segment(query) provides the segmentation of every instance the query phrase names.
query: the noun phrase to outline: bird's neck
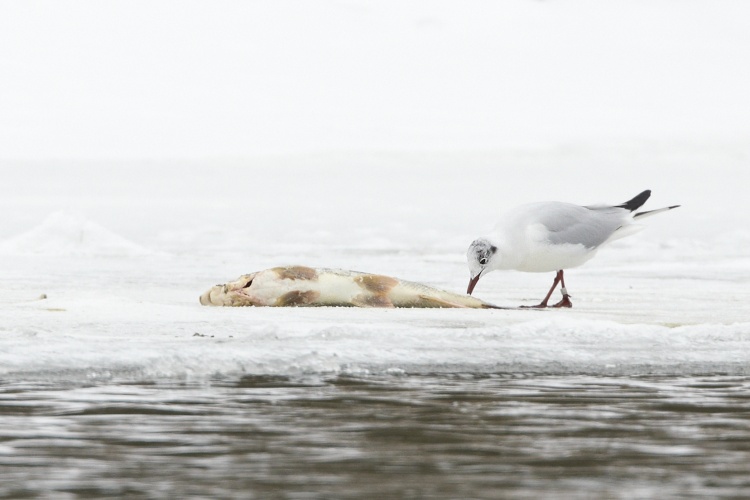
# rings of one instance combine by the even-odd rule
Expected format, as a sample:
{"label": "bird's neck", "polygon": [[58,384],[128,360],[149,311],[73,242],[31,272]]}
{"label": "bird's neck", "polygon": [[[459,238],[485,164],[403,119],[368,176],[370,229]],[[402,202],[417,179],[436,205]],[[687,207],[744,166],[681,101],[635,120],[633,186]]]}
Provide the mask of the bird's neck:
{"label": "bird's neck", "polygon": [[488,265],[489,271],[498,270],[503,270],[512,269],[512,263],[508,261],[509,255],[512,260],[512,253],[508,251],[508,246],[506,241],[492,237],[488,237],[487,240],[496,250]]}

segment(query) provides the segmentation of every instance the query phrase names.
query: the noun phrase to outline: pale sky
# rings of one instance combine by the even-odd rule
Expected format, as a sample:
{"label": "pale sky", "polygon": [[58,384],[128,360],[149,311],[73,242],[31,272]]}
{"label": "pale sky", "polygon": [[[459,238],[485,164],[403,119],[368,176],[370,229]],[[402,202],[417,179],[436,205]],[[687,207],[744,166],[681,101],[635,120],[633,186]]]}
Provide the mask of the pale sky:
{"label": "pale sky", "polygon": [[257,154],[341,150],[495,149],[605,140],[749,141],[750,135],[750,29],[750,3],[739,1],[586,1],[582,0],[489,2],[377,1],[11,1],[0,2],[0,159],[163,158],[245,157]]}

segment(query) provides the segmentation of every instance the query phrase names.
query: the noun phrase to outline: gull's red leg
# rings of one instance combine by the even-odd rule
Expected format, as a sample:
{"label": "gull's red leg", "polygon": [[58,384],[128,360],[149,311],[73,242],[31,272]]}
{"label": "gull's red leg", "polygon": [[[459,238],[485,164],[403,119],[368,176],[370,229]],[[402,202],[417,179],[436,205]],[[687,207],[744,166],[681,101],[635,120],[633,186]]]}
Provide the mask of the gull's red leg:
{"label": "gull's red leg", "polygon": [[[550,307],[558,308],[562,307],[571,308],[573,303],[570,301],[570,297],[565,286],[563,275],[563,270],[559,270],[558,273],[559,280],[561,284],[561,290],[563,297],[561,301]],[[547,297],[549,299],[549,293]]]}
{"label": "gull's red leg", "polygon": [[[553,284],[548,293],[541,303],[535,306],[520,306],[523,308],[546,308],[549,300],[554,290],[557,286],[562,280],[563,271],[559,270],[556,274]],[[556,305],[552,307],[560,307]]]}

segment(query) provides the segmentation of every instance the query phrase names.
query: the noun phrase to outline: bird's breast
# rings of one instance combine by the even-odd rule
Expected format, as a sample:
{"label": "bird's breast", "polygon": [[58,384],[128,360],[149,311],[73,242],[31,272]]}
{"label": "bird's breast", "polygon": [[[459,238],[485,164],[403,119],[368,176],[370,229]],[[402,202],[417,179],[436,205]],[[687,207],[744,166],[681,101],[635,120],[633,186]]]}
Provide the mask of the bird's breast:
{"label": "bird's breast", "polygon": [[514,269],[527,272],[548,272],[577,267],[585,263],[595,255],[596,249],[592,248],[588,248],[581,244],[553,244],[542,242],[538,242],[529,246],[529,249],[517,263]]}

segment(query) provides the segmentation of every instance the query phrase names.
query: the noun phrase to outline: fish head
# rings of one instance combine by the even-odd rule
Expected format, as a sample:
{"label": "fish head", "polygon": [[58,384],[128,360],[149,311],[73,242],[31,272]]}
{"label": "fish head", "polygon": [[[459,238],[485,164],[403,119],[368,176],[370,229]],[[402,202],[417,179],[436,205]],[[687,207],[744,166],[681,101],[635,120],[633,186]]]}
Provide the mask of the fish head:
{"label": "fish head", "polygon": [[287,266],[274,268],[240,276],[237,280],[213,287],[200,297],[201,304],[206,305],[233,306],[287,306],[308,305],[315,302],[319,296],[316,285],[318,278],[318,272],[312,268],[301,266]]}
{"label": "fish head", "polygon": [[262,272],[257,272],[240,276],[237,280],[223,284],[219,284],[212,287],[200,296],[200,303],[204,305],[231,306],[265,306],[270,305],[263,292],[263,280],[256,280]]}

